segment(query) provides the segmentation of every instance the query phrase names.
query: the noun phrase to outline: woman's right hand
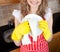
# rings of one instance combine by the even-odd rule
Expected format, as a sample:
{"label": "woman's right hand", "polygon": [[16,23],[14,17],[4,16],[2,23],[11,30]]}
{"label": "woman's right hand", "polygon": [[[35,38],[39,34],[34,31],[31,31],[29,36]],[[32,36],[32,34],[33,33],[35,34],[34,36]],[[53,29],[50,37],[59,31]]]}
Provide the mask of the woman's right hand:
{"label": "woman's right hand", "polygon": [[28,21],[24,21],[24,22],[18,25],[14,30],[11,37],[12,39],[17,41],[20,40],[21,40],[22,36],[28,34],[30,31],[30,27]]}
{"label": "woman's right hand", "polygon": [[25,21],[19,25],[18,28],[19,30],[20,28],[19,32],[23,35],[26,34],[30,32],[30,28],[29,23],[28,21]]}

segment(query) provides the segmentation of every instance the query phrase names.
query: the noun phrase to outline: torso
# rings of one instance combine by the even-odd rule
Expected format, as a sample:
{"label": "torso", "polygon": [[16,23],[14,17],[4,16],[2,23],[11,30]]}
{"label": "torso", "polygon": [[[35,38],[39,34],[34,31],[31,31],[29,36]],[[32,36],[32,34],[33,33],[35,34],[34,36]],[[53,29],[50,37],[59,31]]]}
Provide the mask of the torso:
{"label": "torso", "polygon": [[[22,14],[21,16],[21,11],[19,10],[14,10],[12,14],[14,17],[15,15],[16,20],[17,19],[20,23],[23,18]],[[52,9],[48,8],[44,17],[47,21],[48,21],[48,20],[52,13],[51,14],[51,10]]]}

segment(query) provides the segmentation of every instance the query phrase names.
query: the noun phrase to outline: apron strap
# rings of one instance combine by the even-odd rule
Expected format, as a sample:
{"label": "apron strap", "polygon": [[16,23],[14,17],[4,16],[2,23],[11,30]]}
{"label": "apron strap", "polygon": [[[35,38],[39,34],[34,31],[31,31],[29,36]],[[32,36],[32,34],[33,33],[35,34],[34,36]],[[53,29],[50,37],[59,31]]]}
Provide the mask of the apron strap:
{"label": "apron strap", "polygon": [[46,20],[44,16],[43,19],[44,20]]}
{"label": "apron strap", "polygon": [[29,38],[32,43],[33,41],[33,40],[32,36],[28,35]]}

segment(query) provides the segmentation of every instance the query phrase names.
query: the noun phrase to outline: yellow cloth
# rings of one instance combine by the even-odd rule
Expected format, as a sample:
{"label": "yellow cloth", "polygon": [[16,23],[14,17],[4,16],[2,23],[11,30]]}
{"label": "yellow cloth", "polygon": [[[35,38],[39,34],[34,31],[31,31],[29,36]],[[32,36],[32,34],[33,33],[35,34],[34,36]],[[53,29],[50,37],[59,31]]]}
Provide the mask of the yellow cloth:
{"label": "yellow cloth", "polygon": [[40,22],[39,20],[39,27],[43,32],[44,37],[48,42],[48,40],[51,36],[51,33],[49,29],[48,24],[45,20],[41,20]]}
{"label": "yellow cloth", "polygon": [[14,30],[11,36],[12,40],[19,41],[21,40],[22,36],[30,32],[30,29],[28,21],[26,21],[22,23],[17,26]]}

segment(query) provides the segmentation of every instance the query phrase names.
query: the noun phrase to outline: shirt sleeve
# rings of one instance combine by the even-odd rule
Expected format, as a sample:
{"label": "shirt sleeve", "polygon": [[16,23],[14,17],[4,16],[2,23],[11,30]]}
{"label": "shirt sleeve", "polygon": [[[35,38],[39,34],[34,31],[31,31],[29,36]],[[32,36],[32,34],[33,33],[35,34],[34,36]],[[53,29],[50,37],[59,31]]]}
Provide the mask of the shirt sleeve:
{"label": "shirt sleeve", "polygon": [[46,11],[46,12],[45,16],[44,16],[47,21],[48,21],[48,20],[52,15],[52,11],[49,7]]}
{"label": "shirt sleeve", "polygon": [[12,14],[20,23],[21,19],[21,11],[19,10],[13,10]]}

